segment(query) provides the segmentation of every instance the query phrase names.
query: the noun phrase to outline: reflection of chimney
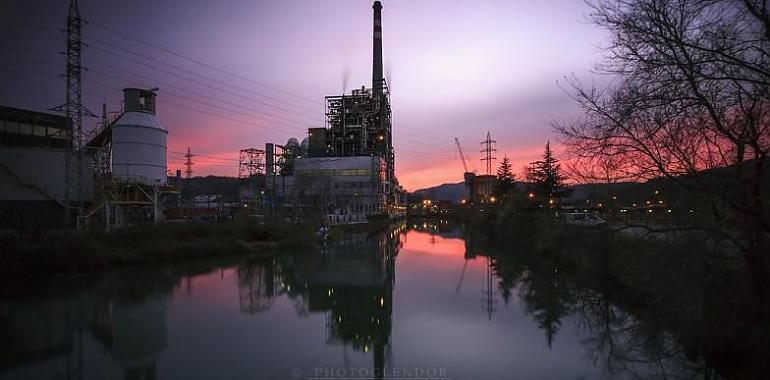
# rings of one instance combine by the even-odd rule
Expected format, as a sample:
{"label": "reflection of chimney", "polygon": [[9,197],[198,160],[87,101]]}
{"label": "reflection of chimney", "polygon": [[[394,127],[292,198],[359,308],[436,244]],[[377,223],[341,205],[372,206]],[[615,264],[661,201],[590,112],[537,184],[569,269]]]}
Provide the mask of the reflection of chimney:
{"label": "reflection of chimney", "polygon": [[382,5],[380,1],[374,1],[373,8],[374,12],[373,25],[373,63],[372,84],[372,88],[377,92],[382,89],[383,73],[382,46],[382,38],[381,15]]}

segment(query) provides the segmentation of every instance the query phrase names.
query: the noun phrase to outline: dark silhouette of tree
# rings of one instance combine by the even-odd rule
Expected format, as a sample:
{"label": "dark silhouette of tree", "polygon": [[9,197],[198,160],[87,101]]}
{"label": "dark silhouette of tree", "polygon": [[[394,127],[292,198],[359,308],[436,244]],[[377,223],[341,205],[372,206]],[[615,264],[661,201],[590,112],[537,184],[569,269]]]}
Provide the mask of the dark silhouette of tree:
{"label": "dark silhouette of tree", "polygon": [[547,345],[550,349],[555,338],[562,324],[562,320],[571,314],[575,302],[574,297],[568,285],[562,282],[558,273],[558,268],[554,267],[549,269],[543,268],[537,272],[533,271],[521,287],[521,297],[525,305],[527,313],[531,315],[545,335]]}
{"label": "dark silhouette of tree", "polygon": [[515,189],[515,176],[512,171],[510,160],[506,155],[502,160],[497,172],[497,176],[495,189],[495,193],[497,197],[503,200]]}
{"label": "dark silhouette of tree", "polygon": [[569,194],[564,182],[566,178],[562,173],[561,167],[559,161],[555,157],[550,147],[550,142],[547,142],[544,152],[542,160],[531,163],[527,173],[528,180],[533,186],[540,199],[546,202],[553,200],[552,204],[556,202],[560,199]]}
{"label": "dark silhouette of tree", "polygon": [[575,79],[570,80],[573,97],[586,113],[584,117],[571,123],[554,125],[571,155],[572,167],[582,171],[587,177],[598,176],[616,180],[645,180],[662,177],[677,184],[699,201],[702,212],[687,228],[703,230],[730,240],[740,248],[760,290],[770,278],[770,220],[767,164],[770,151],[770,8],[765,0],[596,0],[592,5],[591,21],[611,32],[613,38],[607,49],[607,60],[599,69],[617,79],[608,89],[586,88]]}

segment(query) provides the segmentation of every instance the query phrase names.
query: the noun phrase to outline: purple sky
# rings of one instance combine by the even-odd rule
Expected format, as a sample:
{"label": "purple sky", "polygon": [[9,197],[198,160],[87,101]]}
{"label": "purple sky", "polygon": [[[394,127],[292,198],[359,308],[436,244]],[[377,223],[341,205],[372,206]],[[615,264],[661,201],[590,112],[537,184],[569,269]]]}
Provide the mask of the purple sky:
{"label": "purple sky", "polygon": [[[180,152],[191,146],[194,152],[210,157],[198,157],[196,174],[237,174],[237,150],[249,147],[264,147],[265,141],[283,143],[290,137],[302,138],[308,126],[323,126],[323,97],[371,83],[371,0],[267,0],[164,0],[148,1],[80,0],[82,17],[93,22],[84,27],[84,41],[91,46],[84,50],[85,105],[98,114],[104,101],[114,110],[119,108],[122,87],[159,86],[159,115],[169,130],[170,151]],[[462,180],[462,169],[452,137],[458,137],[476,167],[481,170],[479,143],[489,130],[498,142],[498,156],[509,155],[516,169],[539,156],[546,139],[554,139],[548,123],[577,116],[577,108],[556,84],[567,74],[590,80],[590,71],[602,56],[598,46],[604,42],[604,33],[586,22],[587,6],[580,0],[519,1],[515,0],[477,1],[383,0],[383,41],[385,72],[392,90],[394,135],[397,157],[397,176],[408,189]],[[5,0],[0,8],[0,104],[42,110],[64,102],[64,80],[53,75],[63,71],[64,36],[55,29],[64,27],[67,0]],[[104,26],[243,77],[231,76],[105,30]],[[181,169],[181,156],[170,153],[170,169]],[[92,127],[97,120],[88,118],[86,126]]]}

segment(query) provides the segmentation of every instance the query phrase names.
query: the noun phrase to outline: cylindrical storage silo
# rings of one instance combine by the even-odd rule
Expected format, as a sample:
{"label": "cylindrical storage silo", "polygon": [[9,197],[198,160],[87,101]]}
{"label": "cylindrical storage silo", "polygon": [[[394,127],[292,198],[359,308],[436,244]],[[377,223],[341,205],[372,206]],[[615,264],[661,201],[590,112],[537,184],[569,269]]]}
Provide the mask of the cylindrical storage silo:
{"label": "cylindrical storage silo", "polygon": [[161,124],[155,114],[155,93],[151,91],[138,89],[124,89],[125,102],[125,110],[118,120],[112,124],[112,173],[115,178],[121,181],[142,183],[148,185],[165,185],[167,181],[167,131]]}

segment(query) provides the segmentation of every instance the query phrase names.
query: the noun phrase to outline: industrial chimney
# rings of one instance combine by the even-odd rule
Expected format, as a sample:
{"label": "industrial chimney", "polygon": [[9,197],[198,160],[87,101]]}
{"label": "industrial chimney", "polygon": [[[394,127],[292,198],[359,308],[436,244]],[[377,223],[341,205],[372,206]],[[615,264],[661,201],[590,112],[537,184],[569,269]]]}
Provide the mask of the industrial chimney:
{"label": "industrial chimney", "polygon": [[373,8],[374,12],[373,19],[373,64],[372,83],[372,87],[375,93],[380,93],[382,89],[383,75],[382,46],[382,36],[381,15],[382,5],[380,1],[374,1]]}

